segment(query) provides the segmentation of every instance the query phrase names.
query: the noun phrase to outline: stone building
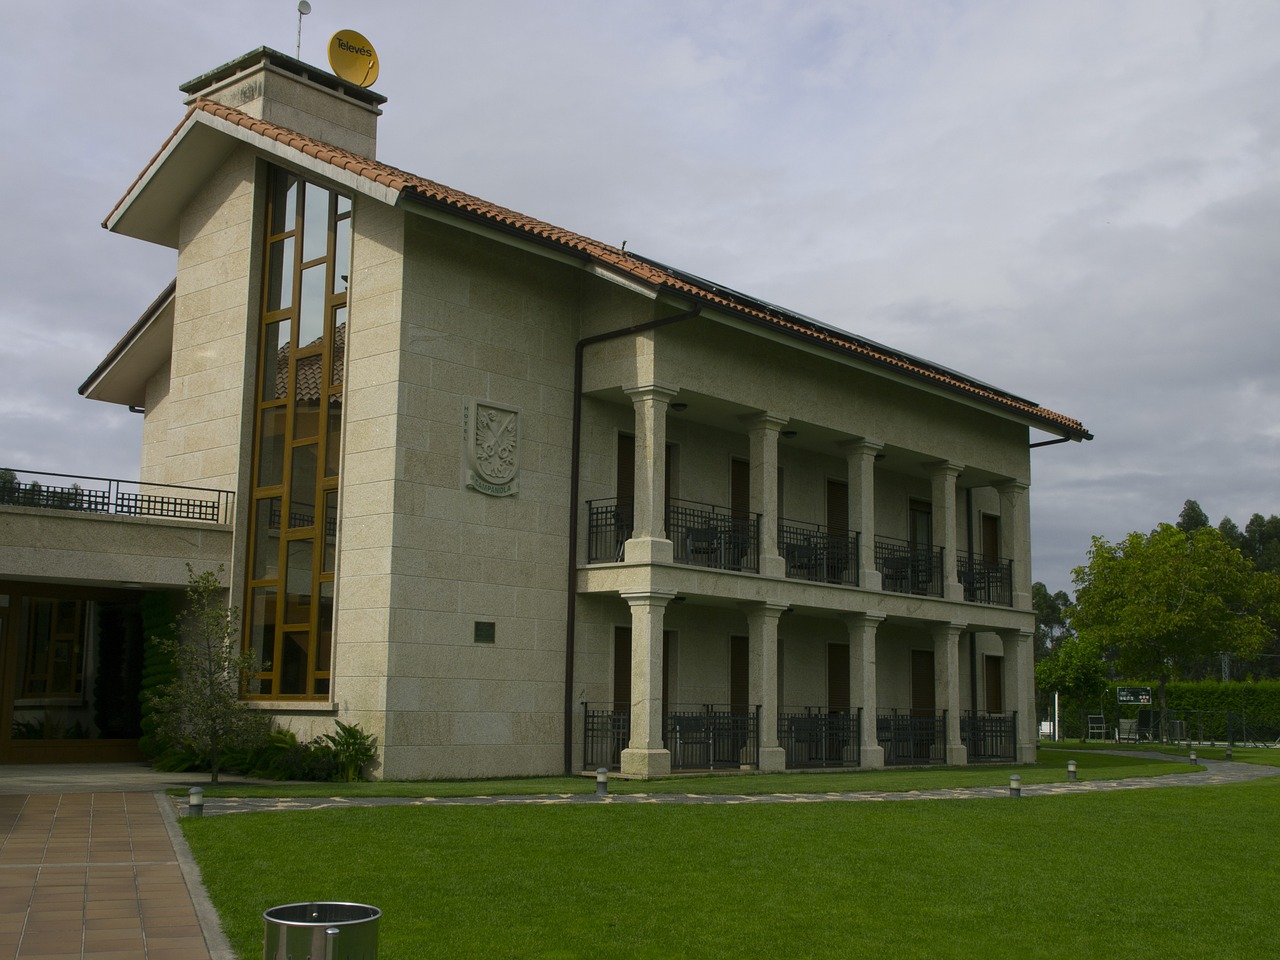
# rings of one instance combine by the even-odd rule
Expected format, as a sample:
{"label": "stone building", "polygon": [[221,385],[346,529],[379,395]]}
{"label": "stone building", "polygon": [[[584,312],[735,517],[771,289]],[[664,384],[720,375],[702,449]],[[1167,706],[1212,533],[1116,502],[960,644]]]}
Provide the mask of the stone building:
{"label": "stone building", "polygon": [[98,700],[119,660],[119,626],[141,593],[183,585],[186,561],[205,569],[220,563],[259,665],[243,696],[305,737],[331,729],[335,717],[377,735],[380,776],[398,778],[545,774],[610,767],[641,777],[695,769],[778,769],[1034,759],[1029,491],[1031,446],[1091,437],[1079,422],[959,373],[376,161],[381,96],[264,47],[182,86],[188,112],[106,219],[107,230],[176,250],[176,277],[81,387],[83,395],[146,413],[139,485],[14,476],[0,492],[0,617],[9,639],[0,706],[15,725],[0,758],[110,756],[132,743],[104,732]]}

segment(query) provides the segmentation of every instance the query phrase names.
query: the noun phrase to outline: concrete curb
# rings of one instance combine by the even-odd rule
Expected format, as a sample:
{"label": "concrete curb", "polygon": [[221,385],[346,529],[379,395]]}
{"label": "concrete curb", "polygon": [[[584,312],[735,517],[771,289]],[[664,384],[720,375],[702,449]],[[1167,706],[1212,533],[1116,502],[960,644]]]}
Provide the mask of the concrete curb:
{"label": "concrete curb", "polygon": [[198,865],[194,859],[180,827],[175,806],[171,798],[163,792],[156,792],[153,796],[158,806],[195,911],[211,960],[238,960],[221,926],[220,919],[207,893]]}

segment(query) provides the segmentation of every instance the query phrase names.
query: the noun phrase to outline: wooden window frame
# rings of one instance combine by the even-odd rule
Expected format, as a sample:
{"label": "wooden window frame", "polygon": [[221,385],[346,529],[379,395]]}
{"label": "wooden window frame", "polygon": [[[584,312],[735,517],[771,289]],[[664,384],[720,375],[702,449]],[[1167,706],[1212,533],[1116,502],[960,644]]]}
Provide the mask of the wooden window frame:
{"label": "wooden window frame", "polygon": [[[245,700],[332,700],[333,625],[336,608],[337,493],[339,484],[346,322],[353,202],[335,191],[275,166],[267,175],[263,284],[257,336],[257,374],[254,390],[254,435],[251,474],[252,501],[247,553],[244,646],[259,658],[257,669],[246,678]],[[324,287],[312,302],[319,310],[320,334],[302,343],[304,271],[322,267]],[[283,411],[279,437],[279,468],[263,476],[264,423],[272,410]],[[324,253],[306,249],[307,226],[317,214],[325,218]],[[298,382],[304,364],[319,370],[308,370],[307,386],[316,392],[310,417],[302,419]],[[288,303],[272,304],[272,293],[287,286],[291,292]],[[275,223],[280,203],[293,213],[292,220]],[[288,323],[288,341],[280,344],[281,325]],[[310,477],[295,477],[295,469],[307,469]],[[318,198],[325,202],[321,210],[309,209]]]}

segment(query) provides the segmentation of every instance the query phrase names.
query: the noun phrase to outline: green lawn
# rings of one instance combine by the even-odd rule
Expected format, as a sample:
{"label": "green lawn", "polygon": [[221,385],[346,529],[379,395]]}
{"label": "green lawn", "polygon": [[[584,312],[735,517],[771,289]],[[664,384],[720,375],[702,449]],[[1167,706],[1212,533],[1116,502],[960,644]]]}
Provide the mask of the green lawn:
{"label": "green lawn", "polygon": [[262,911],[272,905],[311,900],[354,900],[382,907],[380,960],[420,958],[916,958],[1132,956],[1242,958],[1275,956],[1272,905],[1280,858],[1280,782],[1279,778],[1244,784],[999,800],[688,806],[628,805],[361,808],[297,813],[243,814],[183,821],[183,827],[239,957],[261,957]]}
{"label": "green lawn", "polygon": [[[1192,767],[1135,756],[1112,756],[1091,752],[1081,757],[1071,752],[1043,751],[1037,764],[1010,766],[975,765],[966,767],[686,777],[641,781],[611,778],[608,789],[614,793],[677,793],[722,794],[810,793],[857,791],[900,791],[966,786],[987,786],[1007,784],[1011,772],[1021,775],[1024,784],[1065,781],[1067,759],[1078,759],[1078,779],[1112,779],[1186,772]],[[361,783],[226,783],[203,786],[206,797],[436,797],[595,793],[595,779],[574,776],[473,781],[385,781]],[[170,793],[186,794],[185,788]]]}

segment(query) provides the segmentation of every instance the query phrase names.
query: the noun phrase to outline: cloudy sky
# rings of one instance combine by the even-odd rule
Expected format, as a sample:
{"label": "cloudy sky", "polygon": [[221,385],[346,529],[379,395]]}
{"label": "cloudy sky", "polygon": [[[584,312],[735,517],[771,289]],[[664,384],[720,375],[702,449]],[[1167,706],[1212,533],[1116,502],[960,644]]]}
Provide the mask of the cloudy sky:
{"label": "cloudy sky", "polygon": [[[373,41],[383,65],[375,89],[389,98],[379,129],[379,159],[555,223],[644,254],[966,372],[1082,420],[1097,439],[1033,452],[1034,577],[1064,589],[1094,534],[1114,539],[1177,517],[1185,498],[1197,498],[1213,521],[1280,512],[1280,4],[1270,0],[993,0],[989,1],[541,0],[315,0],[303,23],[302,58],[321,65],[333,31],[352,27]],[[75,389],[173,275],[173,252],[109,234],[98,225],[184,113],[178,85],[259,45],[294,52],[298,19],[294,0],[54,0],[12,7],[5,15],[10,84],[0,106],[3,142],[0,356],[3,462],[17,468],[136,478],[141,417],[78,397]]]}

